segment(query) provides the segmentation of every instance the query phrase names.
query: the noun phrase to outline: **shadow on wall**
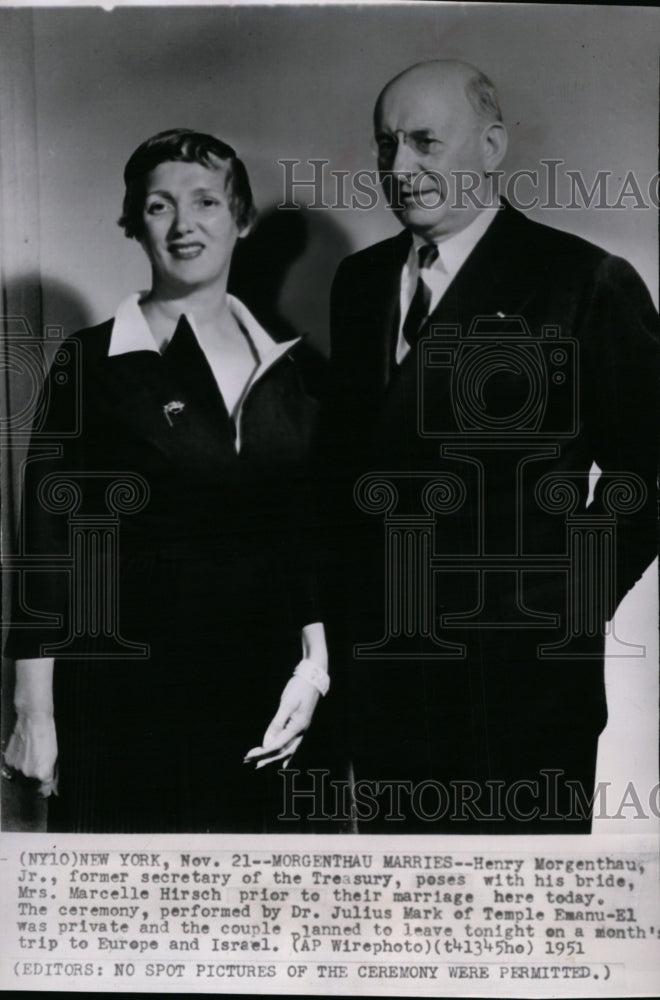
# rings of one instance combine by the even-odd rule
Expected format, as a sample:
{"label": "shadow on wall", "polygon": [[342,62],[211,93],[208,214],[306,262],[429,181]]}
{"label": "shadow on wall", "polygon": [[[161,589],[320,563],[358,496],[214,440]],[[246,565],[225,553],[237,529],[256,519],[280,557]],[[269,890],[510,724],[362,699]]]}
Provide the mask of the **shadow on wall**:
{"label": "shadow on wall", "polygon": [[348,236],[327,214],[304,209],[284,210],[272,206],[261,214],[249,235],[239,242],[235,252],[229,282],[229,290],[244,302],[262,325],[276,340],[281,341],[302,335],[308,337],[298,354],[304,364],[311,389],[316,394],[322,390],[325,359],[329,350],[328,321],[330,287],[338,264],[352,249]]}
{"label": "shadow on wall", "polygon": [[[43,343],[45,363],[49,365],[59,340],[91,324],[91,311],[77,292],[61,282],[48,279],[42,280],[37,273],[31,273],[6,283],[4,290],[5,327],[12,336],[8,338],[2,354],[4,371],[0,371],[4,383],[1,391],[6,392],[12,414],[28,413],[36,385],[26,370],[24,358],[25,343],[36,352],[40,350],[38,344]],[[18,780],[9,781],[2,777],[1,822],[3,831],[44,831],[47,805],[37,794],[36,783]],[[25,451],[25,444],[11,449],[9,459],[2,464],[2,496],[6,503],[2,519],[3,551],[12,548],[19,492],[19,470]],[[4,750],[14,723],[13,704],[14,669],[11,661],[2,661],[2,746]],[[46,327],[61,328],[61,334],[46,339]],[[36,329],[37,318],[43,308],[43,329]],[[27,323],[28,333],[21,334],[21,318]],[[12,342],[21,348],[12,354]],[[37,360],[37,370],[41,370],[43,361]]]}
{"label": "shadow on wall", "polygon": [[62,336],[67,337],[72,334],[91,325],[93,321],[93,311],[79,292],[57,280],[46,278],[42,280],[43,327],[50,326],[62,328]]}
{"label": "shadow on wall", "polygon": [[[92,311],[78,291],[56,279],[44,278],[35,271],[7,282],[4,289],[4,307],[7,314],[14,318],[23,318],[27,323],[30,334],[34,341],[45,339],[46,358],[50,363],[52,351],[48,344],[47,328],[60,328],[62,332],[59,336],[53,331],[53,343],[91,324],[92,320]],[[35,318],[42,314],[42,329],[37,329]]]}
{"label": "shadow on wall", "polygon": [[[30,273],[6,283],[3,290],[3,307],[5,314],[0,320],[0,328],[5,339],[2,345],[0,377],[6,400],[9,434],[28,431],[42,379],[52,360],[55,350],[62,339],[90,324],[91,312],[79,294],[73,289],[56,280],[43,279],[36,273]],[[16,440],[2,469],[3,483],[3,499],[11,506],[17,507],[18,493],[17,473],[24,456],[20,441]],[[7,526],[5,509],[2,523]]]}

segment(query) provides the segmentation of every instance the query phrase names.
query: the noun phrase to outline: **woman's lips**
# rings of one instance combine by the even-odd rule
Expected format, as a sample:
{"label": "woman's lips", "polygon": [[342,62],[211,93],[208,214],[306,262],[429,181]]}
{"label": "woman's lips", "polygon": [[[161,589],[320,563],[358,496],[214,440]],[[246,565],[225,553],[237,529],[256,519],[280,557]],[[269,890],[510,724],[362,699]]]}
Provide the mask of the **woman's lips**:
{"label": "woman's lips", "polygon": [[188,244],[171,244],[168,248],[169,253],[178,259],[188,260],[198,257],[204,249],[203,244],[199,243],[192,243]]}

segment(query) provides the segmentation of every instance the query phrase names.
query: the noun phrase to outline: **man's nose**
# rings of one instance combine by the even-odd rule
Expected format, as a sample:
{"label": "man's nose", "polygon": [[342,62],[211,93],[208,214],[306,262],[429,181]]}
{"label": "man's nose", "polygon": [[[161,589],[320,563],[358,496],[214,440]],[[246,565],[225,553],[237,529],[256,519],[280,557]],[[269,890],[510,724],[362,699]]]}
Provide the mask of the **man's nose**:
{"label": "man's nose", "polygon": [[392,172],[412,174],[416,173],[418,169],[414,152],[407,143],[404,136],[400,136],[390,168]]}

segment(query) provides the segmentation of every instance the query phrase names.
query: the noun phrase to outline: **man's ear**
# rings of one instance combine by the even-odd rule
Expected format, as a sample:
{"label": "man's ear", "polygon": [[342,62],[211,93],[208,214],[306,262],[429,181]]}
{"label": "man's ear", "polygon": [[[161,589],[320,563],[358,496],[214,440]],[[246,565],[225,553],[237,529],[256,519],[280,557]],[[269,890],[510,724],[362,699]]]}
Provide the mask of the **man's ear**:
{"label": "man's ear", "polygon": [[506,128],[502,122],[491,122],[484,130],[481,137],[482,155],[484,170],[486,174],[490,173],[497,169],[504,157],[506,153],[508,145],[508,137]]}

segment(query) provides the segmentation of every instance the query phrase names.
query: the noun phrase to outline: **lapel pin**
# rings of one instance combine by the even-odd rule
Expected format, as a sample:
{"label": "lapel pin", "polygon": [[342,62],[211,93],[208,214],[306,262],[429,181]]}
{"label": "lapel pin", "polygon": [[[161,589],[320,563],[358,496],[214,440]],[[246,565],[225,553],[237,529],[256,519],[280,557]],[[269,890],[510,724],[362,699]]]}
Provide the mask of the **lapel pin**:
{"label": "lapel pin", "polygon": [[178,401],[172,401],[163,405],[163,412],[170,426],[173,427],[173,422],[172,417],[182,412],[185,406],[184,402]]}
{"label": "lapel pin", "polygon": [[499,311],[496,313],[497,317],[502,319],[505,318],[505,314],[503,312]]}

